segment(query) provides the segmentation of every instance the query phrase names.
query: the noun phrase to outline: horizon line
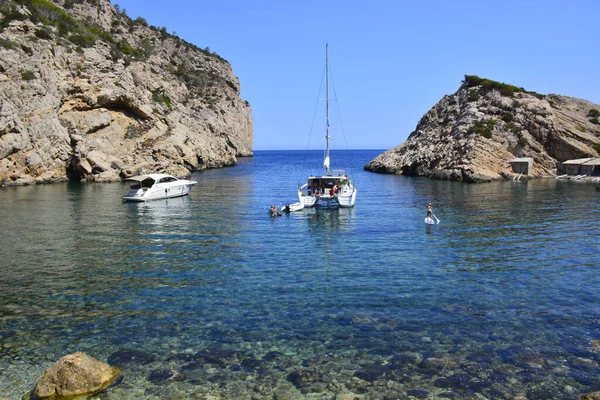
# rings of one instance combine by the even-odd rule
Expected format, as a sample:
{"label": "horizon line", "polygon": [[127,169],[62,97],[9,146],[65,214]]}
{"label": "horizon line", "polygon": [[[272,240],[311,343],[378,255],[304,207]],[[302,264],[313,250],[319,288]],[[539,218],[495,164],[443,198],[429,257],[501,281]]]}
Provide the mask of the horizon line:
{"label": "horizon line", "polygon": [[[271,149],[252,149],[252,151],[326,151],[323,149],[275,149],[269,148]],[[368,148],[353,148],[351,149],[330,149],[330,151],[386,151],[390,149]]]}

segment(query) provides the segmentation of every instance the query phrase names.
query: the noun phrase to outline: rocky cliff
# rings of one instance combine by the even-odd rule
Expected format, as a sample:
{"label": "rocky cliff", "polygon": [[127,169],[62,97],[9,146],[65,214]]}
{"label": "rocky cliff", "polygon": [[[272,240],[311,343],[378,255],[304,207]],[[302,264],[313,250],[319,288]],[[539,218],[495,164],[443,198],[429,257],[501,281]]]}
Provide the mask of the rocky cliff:
{"label": "rocky cliff", "polygon": [[424,115],[406,141],[398,146],[383,153],[366,165],[365,170],[382,173],[414,175],[469,182],[480,182],[511,178],[512,174],[509,161],[517,157],[531,157],[534,161],[531,177],[556,175],[557,163],[571,159],[597,156],[600,151],[600,125],[598,119],[600,106],[584,100],[554,94],[542,95],[513,86],[473,76],[466,76],[459,90],[454,94],[445,96],[430,110]]}
{"label": "rocky cliff", "polygon": [[240,99],[240,84],[229,63],[206,48],[202,49],[168,33],[166,29],[151,26],[141,17],[133,20],[107,0],[1,0],[0,6],[0,185],[41,183],[67,179],[78,180],[112,181],[141,172],[165,172],[180,176],[188,175],[189,171],[233,165],[239,156],[252,156],[253,125],[250,104]]}

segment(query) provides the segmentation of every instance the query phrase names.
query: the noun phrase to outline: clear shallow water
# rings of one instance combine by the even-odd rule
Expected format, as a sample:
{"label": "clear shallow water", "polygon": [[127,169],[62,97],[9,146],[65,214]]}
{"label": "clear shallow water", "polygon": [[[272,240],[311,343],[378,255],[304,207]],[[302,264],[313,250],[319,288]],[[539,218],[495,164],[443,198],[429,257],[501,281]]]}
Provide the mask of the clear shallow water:
{"label": "clear shallow water", "polygon": [[[259,152],[234,167],[193,174],[198,183],[189,196],[144,204],[121,203],[128,184],[61,184],[0,189],[0,396],[17,399],[33,387],[48,366],[65,354],[81,351],[122,368],[125,379],[98,399],[191,399],[211,395],[227,399],[329,399],[348,391],[367,398],[513,398],[521,394],[529,399],[575,398],[577,394],[600,389],[600,355],[591,344],[600,337],[600,200],[594,184],[545,180],[474,185],[368,173],[361,169],[378,151],[333,152],[333,167],[345,168],[359,189],[355,209],[313,209],[272,219],[267,214],[268,205],[294,202],[297,185],[312,173],[320,173],[322,152]],[[441,224],[430,226],[423,223],[426,202],[432,202]]]}

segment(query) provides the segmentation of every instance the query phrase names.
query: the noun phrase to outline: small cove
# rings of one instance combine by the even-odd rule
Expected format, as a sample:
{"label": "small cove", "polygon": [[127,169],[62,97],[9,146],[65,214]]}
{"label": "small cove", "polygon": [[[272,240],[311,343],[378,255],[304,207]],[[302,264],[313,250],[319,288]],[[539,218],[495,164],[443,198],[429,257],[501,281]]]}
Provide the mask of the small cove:
{"label": "small cove", "polygon": [[[294,202],[298,184],[312,173],[320,173],[322,151],[257,151],[255,157],[242,159],[236,167],[194,173],[197,184],[189,196],[144,204],[121,203],[128,184],[58,184],[0,189],[0,274],[0,396],[18,400],[54,361],[66,354],[81,350],[105,362],[110,359],[124,370],[124,382],[98,397],[104,399],[186,399],[208,394],[228,399],[329,398],[348,391],[371,398],[494,398],[563,399],[599,389],[600,355],[591,344],[600,337],[598,275],[600,260],[600,201],[592,183],[549,180],[471,184],[368,173],[361,169],[378,151],[333,151],[332,166],[346,170],[359,188],[355,209],[310,209],[270,219],[267,206]],[[432,202],[440,224],[429,226],[423,223],[426,203]],[[156,372],[167,369],[180,372],[184,378],[174,381]]]}

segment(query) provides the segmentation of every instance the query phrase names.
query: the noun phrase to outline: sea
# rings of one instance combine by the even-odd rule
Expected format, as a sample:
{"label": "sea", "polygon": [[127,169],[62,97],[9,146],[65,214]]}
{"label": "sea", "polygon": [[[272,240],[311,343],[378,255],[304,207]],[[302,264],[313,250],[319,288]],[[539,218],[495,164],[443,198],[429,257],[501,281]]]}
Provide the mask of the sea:
{"label": "sea", "polygon": [[[363,167],[381,152],[376,150],[332,151],[332,168],[344,170],[359,189],[354,209],[314,208],[271,218],[267,208],[297,202],[297,188],[311,175],[323,174],[323,151],[260,151],[230,167],[192,173],[197,183],[188,196],[145,203],[123,203],[129,183],[66,183],[0,188],[0,398],[21,400],[61,356],[80,351],[122,370],[116,383],[93,399],[241,399],[245,400],[344,399],[575,399],[581,393],[600,391],[600,194],[595,183],[544,179],[472,184],[366,172]],[[439,224],[425,225],[426,205],[431,201]]]}

